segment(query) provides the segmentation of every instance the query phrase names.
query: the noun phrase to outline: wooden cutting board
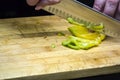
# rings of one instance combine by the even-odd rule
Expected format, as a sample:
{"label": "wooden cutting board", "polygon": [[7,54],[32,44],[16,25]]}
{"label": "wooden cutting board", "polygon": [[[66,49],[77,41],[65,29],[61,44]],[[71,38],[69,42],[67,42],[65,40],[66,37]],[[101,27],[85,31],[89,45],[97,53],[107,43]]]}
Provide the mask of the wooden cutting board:
{"label": "wooden cutting board", "polygon": [[[56,16],[42,16],[40,17],[31,17],[25,18],[5,19],[1,19],[0,22],[0,79],[11,79],[20,78],[20,80],[26,79],[30,79],[34,80],[35,79],[44,80],[65,79],[70,79],[74,78],[92,76],[106,74],[115,73],[120,72],[120,39],[116,39],[112,38],[109,37],[98,46],[88,50],[73,50],[65,47],[61,45],[61,42],[66,39],[66,36],[70,34],[67,29],[70,25],[67,21]],[[61,32],[67,35],[65,36],[60,36],[57,34],[61,33]],[[53,45],[57,46],[54,48],[50,47]]]}

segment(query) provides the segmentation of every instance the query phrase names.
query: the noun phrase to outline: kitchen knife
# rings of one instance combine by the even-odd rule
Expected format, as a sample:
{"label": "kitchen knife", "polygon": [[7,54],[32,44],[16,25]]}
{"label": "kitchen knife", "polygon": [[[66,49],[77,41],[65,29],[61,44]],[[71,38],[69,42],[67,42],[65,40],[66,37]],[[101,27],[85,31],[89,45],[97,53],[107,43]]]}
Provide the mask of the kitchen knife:
{"label": "kitchen knife", "polygon": [[104,33],[109,36],[113,37],[120,38],[120,21],[117,20],[104,14],[93,9],[89,7],[88,6],[81,3],[76,0],[62,0],[59,4],[53,5],[48,6],[43,9],[45,10],[56,15],[61,17],[65,19],[67,19],[69,17],[73,18],[75,21],[86,24],[87,25],[93,25],[101,23],[105,24],[104,25]]}

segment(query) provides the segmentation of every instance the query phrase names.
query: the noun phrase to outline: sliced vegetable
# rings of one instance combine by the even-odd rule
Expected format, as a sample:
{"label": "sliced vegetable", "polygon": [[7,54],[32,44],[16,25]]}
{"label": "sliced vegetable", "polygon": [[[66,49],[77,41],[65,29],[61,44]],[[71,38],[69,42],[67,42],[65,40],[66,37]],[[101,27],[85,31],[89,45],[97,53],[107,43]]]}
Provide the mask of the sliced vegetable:
{"label": "sliced vegetable", "polygon": [[60,32],[56,35],[60,36],[64,36],[66,35],[62,32]]}
{"label": "sliced vegetable", "polygon": [[95,46],[98,46],[102,41],[103,40],[105,39],[105,34],[103,34],[103,28],[104,28],[103,24],[102,24],[91,26],[87,25],[89,26],[85,26],[84,24],[79,24],[81,23],[75,22],[72,18],[68,18],[68,22],[69,22],[74,25],[68,28],[68,29],[71,33],[73,36],[68,36],[70,37],[66,40],[62,42],[62,45],[70,48],[78,50],[79,49],[88,49]]}
{"label": "sliced vegetable", "polygon": [[69,18],[67,19],[69,23],[73,24],[73,25],[86,27],[87,29],[98,32],[103,32],[104,27],[103,23],[101,23],[97,25],[91,25],[90,23],[86,25],[88,26],[84,25],[86,24],[80,23],[79,23],[75,21],[71,18]]}
{"label": "sliced vegetable", "polygon": [[62,45],[70,48],[78,50],[79,49],[88,49],[95,46],[98,46],[104,38],[106,36],[102,35],[101,36],[95,39],[96,40],[92,40],[81,38],[76,37],[72,36],[68,36],[70,37],[66,40],[62,42]]}
{"label": "sliced vegetable", "polygon": [[55,44],[51,44],[51,48],[55,48],[57,46]]}
{"label": "sliced vegetable", "polygon": [[88,26],[87,27],[88,29],[98,32],[103,33],[104,26],[103,23],[98,24],[100,25]]}
{"label": "sliced vegetable", "polygon": [[80,23],[79,23],[75,21],[71,18],[67,18],[67,21],[72,24],[75,25],[84,26],[84,24]]}

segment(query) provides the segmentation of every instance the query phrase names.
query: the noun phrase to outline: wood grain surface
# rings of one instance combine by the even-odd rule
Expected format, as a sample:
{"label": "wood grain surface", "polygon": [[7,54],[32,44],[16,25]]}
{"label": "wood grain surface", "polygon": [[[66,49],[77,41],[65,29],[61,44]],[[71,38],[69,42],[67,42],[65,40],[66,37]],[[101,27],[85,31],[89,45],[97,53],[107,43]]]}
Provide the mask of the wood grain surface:
{"label": "wood grain surface", "polygon": [[[73,50],[65,47],[61,45],[61,42],[66,39],[67,35],[69,35],[71,35],[70,34],[67,29],[70,25],[67,21],[56,16],[41,16],[39,17],[18,18],[10,19],[1,19],[0,22],[0,79],[15,79],[17,78],[21,80],[28,79],[36,80],[34,79],[44,80],[65,79],[70,79],[74,78],[91,76],[98,75],[114,73],[120,72],[120,40],[118,39],[113,38],[109,37],[105,40],[97,47],[87,50]],[[60,36],[57,34],[62,33],[66,34],[66,36]],[[51,47],[52,43],[56,46],[55,48]]]}

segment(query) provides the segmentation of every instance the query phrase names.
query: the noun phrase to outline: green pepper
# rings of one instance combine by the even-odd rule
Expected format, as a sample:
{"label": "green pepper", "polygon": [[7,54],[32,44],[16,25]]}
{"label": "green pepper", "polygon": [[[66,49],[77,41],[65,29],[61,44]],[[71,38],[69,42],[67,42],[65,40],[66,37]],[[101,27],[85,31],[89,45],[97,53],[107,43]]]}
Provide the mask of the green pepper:
{"label": "green pepper", "polygon": [[93,40],[100,36],[102,33],[94,32],[89,31],[89,29],[86,29],[88,28],[81,26],[75,25],[73,26],[68,28],[68,29],[72,34],[74,36],[87,39]]}
{"label": "green pepper", "polygon": [[79,23],[75,21],[71,18],[67,18],[67,21],[72,24],[75,25],[84,26],[84,24],[80,23]]}
{"label": "green pepper", "polygon": [[87,26],[88,29],[98,32],[103,33],[104,26],[103,23],[100,23],[100,24],[92,26]]}
{"label": "green pepper", "polygon": [[75,21],[71,18],[68,18],[67,21],[72,24],[78,26],[82,26],[88,28],[90,30],[92,30],[96,32],[103,32],[104,27],[103,23],[102,23],[95,25],[87,24],[87,27],[86,24],[80,23],[79,23]]}
{"label": "green pepper", "polygon": [[101,33],[103,32],[103,28],[104,28],[103,24],[96,25],[92,26],[86,26],[83,24],[76,22],[71,18],[68,18],[68,22],[69,22],[74,25],[68,28],[68,29],[71,33],[73,36],[68,36],[70,37],[66,40],[62,42],[62,45],[70,48],[78,50],[79,49],[88,49],[95,46],[98,46],[102,41],[103,40],[105,39],[105,34]]}
{"label": "green pepper", "polygon": [[103,35],[101,35],[101,36],[97,38],[94,40],[90,40],[82,38],[80,38],[73,36],[68,36],[70,37],[66,40],[62,42],[62,45],[70,48],[78,50],[79,49],[88,49],[95,46],[98,46],[101,42],[103,38]]}

